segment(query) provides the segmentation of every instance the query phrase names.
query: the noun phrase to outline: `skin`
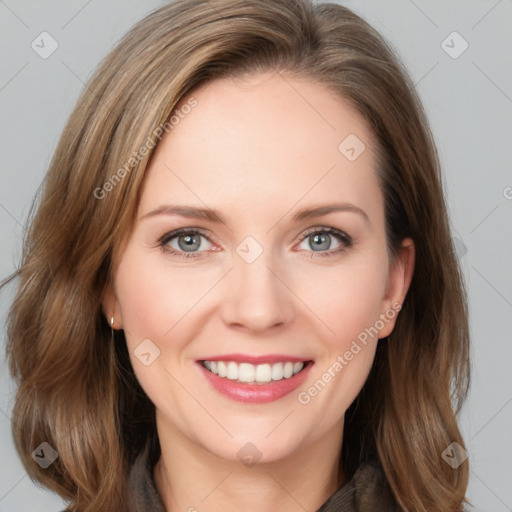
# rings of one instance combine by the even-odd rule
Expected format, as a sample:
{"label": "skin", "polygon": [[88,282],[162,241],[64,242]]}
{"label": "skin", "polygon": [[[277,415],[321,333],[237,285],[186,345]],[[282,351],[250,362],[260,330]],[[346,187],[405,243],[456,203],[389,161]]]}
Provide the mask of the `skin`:
{"label": "skin", "polygon": [[[114,316],[116,329],[124,329],[134,370],[143,389],[155,405],[162,454],[153,475],[167,511],[207,511],[316,510],[346,479],[337,471],[345,411],[360,391],[372,364],[378,339],[390,335],[396,318],[386,321],[379,333],[305,406],[296,397],[321,377],[360,334],[405,297],[413,272],[414,248],[411,240],[405,240],[396,261],[391,262],[386,242],[383,196],[376,177],[373,136],[361,117],[347,103],[318,84],[268,72],[240,80],[222,79],[207,83],[192,93],[198,104],[159,144],[146,171],[135,226],[115,265],[113,284],[108,287],[103,304],[107,318]],[[210,386],[195,361],[234,352],[254,355],[287,354],[315,361],[305,384],[285,397],[267,404],[247,404],[228,399]],[[195,259],[180,258],[162,249],[157,240],[167,233],[182,227],[204,229],[209,239],[203,237]],[[164,204],[184,204],[217,210],[224,223],[163,214],[143,217]],[[303,208],[341,202],[348,203],[366,212],[342,211],[296,222],[291,217]],[[334,227],[354,239],[349,247],[327,233],[327,249],[315,250],[314,241],[300,238],[310,228]],[[350,134],[356,134],[367,148],[355,161],[349,161],[337,147]],[[248,235],[254,238],[264,251],[253,263],[247,263],[235,250]],[[161,353],[149,366],[143,365],[133,353],[143,339],[150,339]],[[243,464],[236,454],[248,442],[254,443],[262,457],[252,468]],[[178,237],[167,244],[179,252]]]}

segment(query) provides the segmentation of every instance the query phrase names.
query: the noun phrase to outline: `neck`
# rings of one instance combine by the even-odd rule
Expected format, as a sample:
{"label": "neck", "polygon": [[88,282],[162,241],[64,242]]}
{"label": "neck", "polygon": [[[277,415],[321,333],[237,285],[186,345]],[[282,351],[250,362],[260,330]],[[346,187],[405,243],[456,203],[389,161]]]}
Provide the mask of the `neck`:
{"label": "neck", "polygon": [[155,482],[167,512],[227,512],[243,510],[247,512],[259,512],[263,510],[279,510],[283,512],[302,510],[317,510],[344,482],[338,469],[342,438],[342,426],[338,425],[321,438],[303,445],[297,452],[275,461],[247,466],[236,460],[230,460],[217,456],[182,435],[166,423],[160,422],[157,415],[157,427],[162,453],[154,471]]}

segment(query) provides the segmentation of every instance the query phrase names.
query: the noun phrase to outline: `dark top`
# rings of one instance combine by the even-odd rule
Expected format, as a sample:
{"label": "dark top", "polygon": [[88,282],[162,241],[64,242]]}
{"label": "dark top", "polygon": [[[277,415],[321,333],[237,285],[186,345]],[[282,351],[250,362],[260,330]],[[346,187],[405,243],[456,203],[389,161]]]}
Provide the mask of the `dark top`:
{"label": "dark top", "polygon": [[[316,512],[395,512],[399,510],[393,497],[386,479],[378,461],[374,461],[369,463],[361,464],[355,473],[352,479],[337,490]],[[132,495],[129,500],[130,512],[166,512],[165,508],[157,491],[153,477],[153,468],[147,455],[147,449],[140,454],[131,468],[129,476],[129,485]]]}

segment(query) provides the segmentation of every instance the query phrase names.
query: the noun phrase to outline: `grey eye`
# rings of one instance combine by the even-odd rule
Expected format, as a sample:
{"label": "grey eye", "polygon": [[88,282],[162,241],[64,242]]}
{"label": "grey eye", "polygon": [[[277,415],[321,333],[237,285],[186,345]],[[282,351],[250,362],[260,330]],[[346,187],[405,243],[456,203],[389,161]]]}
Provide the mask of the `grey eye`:
{"label": "grey eye", "polygon": [[163,242],[171,249],[177,252],[193,253],[194,252],[201,252],[208,249],[210,247],[204,247],[204,243],[212,245],[206,237],[206,236],[200,233],[192,231],[183,232],[169,235]]}

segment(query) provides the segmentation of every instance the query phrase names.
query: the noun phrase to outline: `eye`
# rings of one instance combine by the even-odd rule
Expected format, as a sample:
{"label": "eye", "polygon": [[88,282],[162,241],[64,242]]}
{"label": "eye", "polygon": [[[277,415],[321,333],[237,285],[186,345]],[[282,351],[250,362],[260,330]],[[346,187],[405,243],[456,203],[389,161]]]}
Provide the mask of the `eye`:
{"label": "eye", "polygon": [[[353,242],[352,238],[350,236],[343,232],[334,228],[326,227],[316,227],[309,230],[301,236],[301,244],[305,244],[312,248],[312,252],[317,254],[311,254],[311,257],[316,256],[324,257],[343,252],[343,251],[352,246]],[[333,250],[331,250],[334,240],[339,246]]]}
{"label": "eye", "polygon": [[[204,253],[208,254],[214,246],[207,235],[203,230],[196,228],[182,228],[166,234],[159,239],[159,246],[166,252],[181,258],[196,258],[201,257]],[[340,253],[352,246],[353,242],[352,238],[342,231],[329,227],[317,227],[309,230],[300,236],[300,244],[310,245],[305,250],[312,248],[311,257],[316,257],[321,256],[326,257]],[[332,250],[333,241],[337,243],[338,247]],[[212,249],[215,251],[220,249]]]}
{"label": "eye", "polygon": [[[158,241],[163,250],[179,257],[188,258],[195,258],[200,256],[202,252],[208,251],[209,247],[204,246],[212,243],[203,231],[196,228],[183,228],[166,234]],[[206,244],[202,241],[206,239]]]}

